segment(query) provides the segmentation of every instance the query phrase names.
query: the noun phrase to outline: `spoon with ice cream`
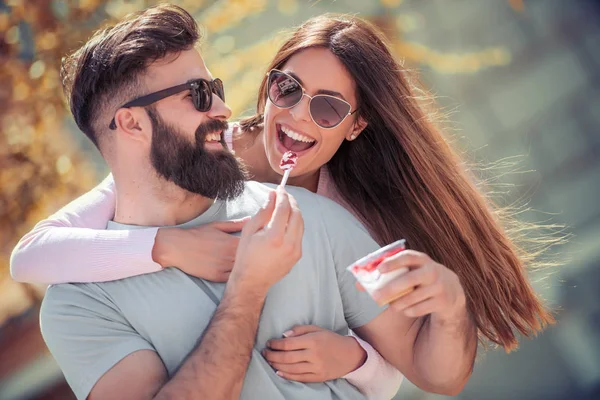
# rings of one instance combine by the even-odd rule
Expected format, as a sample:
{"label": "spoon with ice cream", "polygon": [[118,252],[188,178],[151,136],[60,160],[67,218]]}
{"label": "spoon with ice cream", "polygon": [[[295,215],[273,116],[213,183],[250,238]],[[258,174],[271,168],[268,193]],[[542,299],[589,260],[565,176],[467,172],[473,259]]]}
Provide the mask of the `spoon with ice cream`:
{"label": "spoon with ice cream", "polygon": [[288,151],[284,153],[284,154],[280,162],[280,167],[284,172],[284,174],[280,186],[283,187],[286,185],[288,179],[292,169],[296,166],[298,157],[297,154],[292,151]]}

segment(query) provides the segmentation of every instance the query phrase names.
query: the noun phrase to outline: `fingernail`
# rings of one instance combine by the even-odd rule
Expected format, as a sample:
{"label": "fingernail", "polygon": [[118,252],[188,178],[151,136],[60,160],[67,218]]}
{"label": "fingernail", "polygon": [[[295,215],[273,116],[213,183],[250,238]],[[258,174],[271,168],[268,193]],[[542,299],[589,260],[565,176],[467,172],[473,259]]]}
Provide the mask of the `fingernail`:
{"label": "fingernail", "polygon": [[287,338],[288,337],[293,335],[293,330],[289,330],[285,332],[284,331],[283,336]]}
{"label": "fingernail", "polygon": [[276,371],[276,375],[281,376],[279,377],[283,377],[283,373],[279,372],[281,371]]}

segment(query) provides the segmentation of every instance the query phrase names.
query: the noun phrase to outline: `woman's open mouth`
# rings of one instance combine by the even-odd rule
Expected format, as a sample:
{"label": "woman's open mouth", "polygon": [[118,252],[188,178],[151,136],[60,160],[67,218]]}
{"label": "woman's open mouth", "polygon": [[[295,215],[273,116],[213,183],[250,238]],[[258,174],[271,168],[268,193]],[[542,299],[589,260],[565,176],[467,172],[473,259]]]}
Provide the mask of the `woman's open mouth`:
{"label": "woman's open mouth", "polygon": [[281,145],[287,150],[292,151],[296,153],[301,153],[306,151],[313,147],[317,142],[316,140],[301,133],[294,130],[287,126],[279,124],[276,124],[277,138]]}

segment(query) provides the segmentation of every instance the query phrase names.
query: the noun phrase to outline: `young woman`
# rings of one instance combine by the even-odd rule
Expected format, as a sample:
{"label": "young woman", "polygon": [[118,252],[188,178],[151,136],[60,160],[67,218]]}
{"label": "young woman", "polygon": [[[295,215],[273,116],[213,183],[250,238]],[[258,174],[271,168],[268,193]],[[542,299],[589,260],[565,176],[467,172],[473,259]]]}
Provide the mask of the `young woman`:
{"label": "young woman", "polygon": [[[416,320],[419,333],[431,319],[447,320],[465,314],[481,337],[510,350],[517,346],[516,332],[530,336],[554,320],[528,283],[524,263],[530,259],[506,234],[495,209],[473,183],[474,179],[417,102],[413,83],[405,70],[394,60],[380,33],[369,24],[355,17],[320,16],[304,23],[278,51],[260,86],[256,116],[242,121],[235,134],[228,130],[225,138],[238,156],[244,160],[254,180],[277,183],[282,179],[279,163],[283,153],[290,149],[298,154],[298,163],[288,182],[334,200],[352,212],[382,246],[404,237],[412,250],[383,264],[386,271],[407,266],[411,271],[385,287],[388,295],[414,287],[411,293],[392,303],[391,307]],[[243,222],[225,222],[192,229],[152,228],[130,231],[104,231],[114,212],[114,188],[110,179],[39,224],[19,242],[11,257],[11,271],[16,280],[43,283],[107,281],[152,272],[174,264],[189,274],[224,282],[232,265],[237,239],[226,233],[240,229]],[[298,327],[284,336],[309,336],[324,356],[289,365],[278,363],[271,353],[265,355],[284,378],[302,381],[337,379],[361,363],[365,353],[355,356],[349,338],[322,331],[315,327]],[[372,363],[381,372],[382,359],[371,348],[366,364],[356,372]],[[469,342],[467,348],[474,354],[476,343]]]}

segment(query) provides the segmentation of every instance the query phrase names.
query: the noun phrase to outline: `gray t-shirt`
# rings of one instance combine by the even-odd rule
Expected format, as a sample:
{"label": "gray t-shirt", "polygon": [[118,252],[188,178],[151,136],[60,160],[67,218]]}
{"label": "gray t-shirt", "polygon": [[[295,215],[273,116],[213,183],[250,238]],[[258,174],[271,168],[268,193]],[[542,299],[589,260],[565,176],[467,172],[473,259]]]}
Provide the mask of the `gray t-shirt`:
{"label": "gray t-shirt", "polygon": [[[41,308],[41,328],[44,339],[78,398],[86,398],[94,385],[116,363],[133,352],[144,349],[153,350],[159,355],[171,377],[195,345],[207,327],[216,308],[215,302],[222,297],[225,285],[206,281],[189,276],[174,267],[158,272],[105,283],[63,284],[50,286]],[[359,327],[369,322],[383,310],[366,293],[356,290],[353,277],[345,268],[354,261],[379,248],[364,228],[351,214],[330,200],[299,188],[287,188],[297,200],[305,222],[302,258],[285,277],[270,289],[262,313],[251,360],[244,382],[241,399],[364,399],[363,395],[344,379],[306,384],[286,380],[276,375],[260,353],[269,339],[282,337],[282,333],[296,325],[311,324],[346,335],[349,328]],[[203,214],[182,226],[195,226],[217,221],[254,215],[266,201],[271,186],[248,181],[244,194],[234,201],[225,202],[217,201]],[[133,227],[110,223],[107,229],[124,229]],[[223,338],[223,345],[227,346],[227,338]]]}

